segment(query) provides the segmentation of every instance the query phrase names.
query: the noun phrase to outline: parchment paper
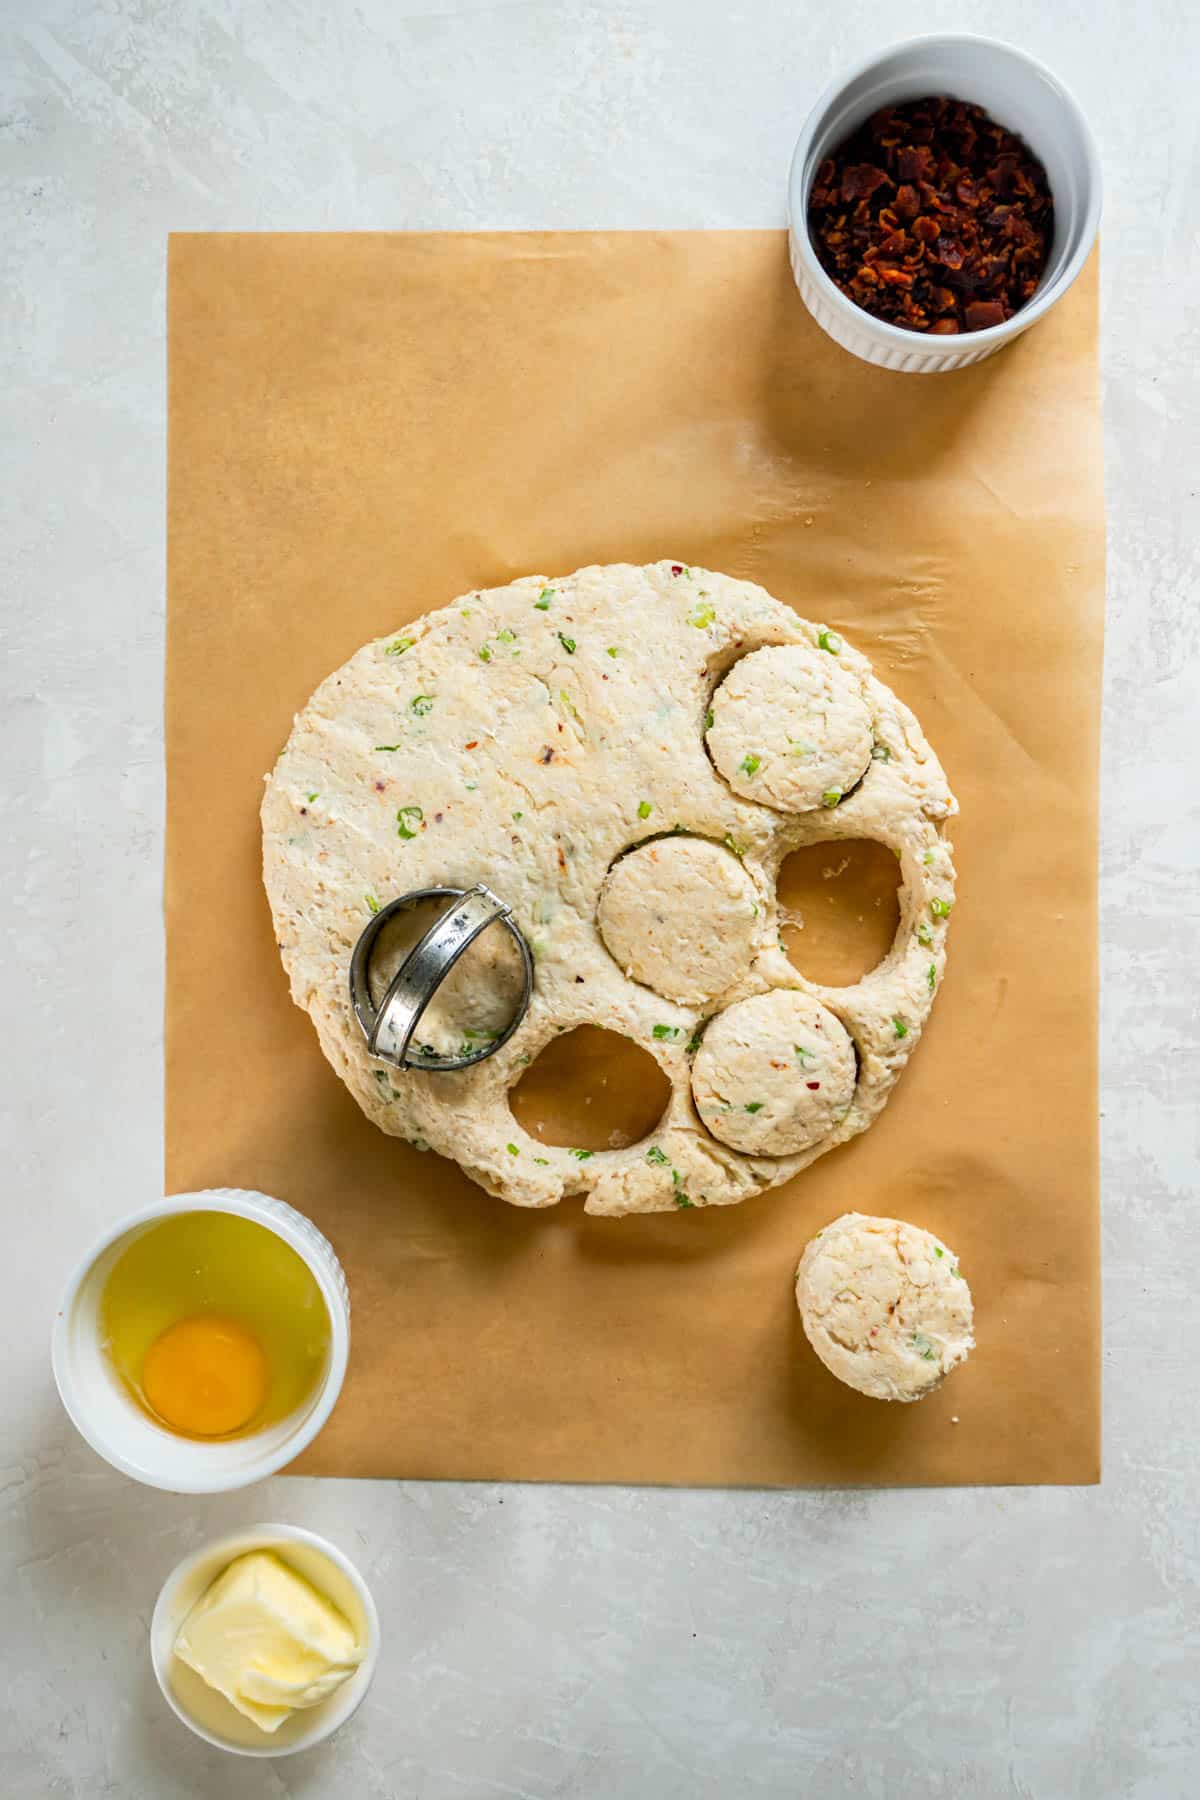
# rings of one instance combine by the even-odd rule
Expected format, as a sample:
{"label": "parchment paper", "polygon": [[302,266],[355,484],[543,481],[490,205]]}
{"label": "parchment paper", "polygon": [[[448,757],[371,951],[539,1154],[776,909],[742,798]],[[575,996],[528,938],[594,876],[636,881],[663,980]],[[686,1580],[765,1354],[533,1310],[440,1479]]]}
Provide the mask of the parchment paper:
{"label": "parchment paper", "polygon": [[[297,1466],[308,1473],[715,1484],[1086,1482],[1098,1477],[1095,870],[1103,545],[1094,265],[1050,318],[999,357],[952,377],[924,378],[873,371],[826,341],[795,295],[780,233],[175,236],[170,245],[170,310],[166,1175],[168,1191],[220,1184],[259,1187],[291,1201],[326,1231],[346,1267],[354,1305],[351,1371],[331,1423]],[[735,1208],[623,1221],[586,1220],[576,1203],[531,1215],[486,1197],[452,1166],[376,1132],[324,1062],[308,1019],[290,1003],[260,882],[260,786],[311,688],[363,642],[480,583],[663,555],[745,576],[851,636],[920,717],[962,801],[952,833],[961,880],[947,977],[926,1037],[877,1125],[782,1189]],[[809,1233],[846,1208],[903,1216],[940,1233],[959,1254],[976,1298],[978,1351],[936,1396],[909,1408],[862,1399],[828,1376],[805,1344],[792,1298],[792,1268]],[[849,921],[864,904],[848,872],[829,887]]]}

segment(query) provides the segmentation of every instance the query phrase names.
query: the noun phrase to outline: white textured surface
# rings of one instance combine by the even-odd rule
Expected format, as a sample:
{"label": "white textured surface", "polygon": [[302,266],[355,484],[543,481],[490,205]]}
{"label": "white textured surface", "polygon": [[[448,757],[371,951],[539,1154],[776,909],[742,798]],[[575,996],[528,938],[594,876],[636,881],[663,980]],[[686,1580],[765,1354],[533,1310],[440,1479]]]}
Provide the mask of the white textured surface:
{"label": "white textured surface", "polygon": [[[83,1237],[160,1180],[160,941],[164,251],[168,228],[781,225],[789,153],[807,105],[840,63],[915,26],[899,0],[478,4],[478,0],[101,0],[0,0],[3,605],[4,1121],[8,1231],[0,1458],[0,1790],[6,1800],[77,1796],[452,1800],[455,1796],[646,1800],[813,1795],[819,1800],[1188,1800],[1196,1792],[1200,1729],[1196,1256],[1200,820],[1195,779],[1200,669],[1197,356],[1198,12],[1190,0],[927,4],[921,27],[994,30],[1028,46],[1071,82],[1096,127],[1106,165],[1105,380],[1111,548],[1102,867],[1107,1479],[1100,1490],[748,1495],[276,1481],[241,1496],[197,1501],[140,1490],[94,1461],[56,1407],[45,1344],[56,1290]],[[160,1702],[145,1636],[158,1582],[184,1551],[219,1531],[275,1514],[340,1541],[373,1581],[387,1635],[379,1681],[346,1734],[313,1754],[266,1768],[235,1763],[191,1739]]]}

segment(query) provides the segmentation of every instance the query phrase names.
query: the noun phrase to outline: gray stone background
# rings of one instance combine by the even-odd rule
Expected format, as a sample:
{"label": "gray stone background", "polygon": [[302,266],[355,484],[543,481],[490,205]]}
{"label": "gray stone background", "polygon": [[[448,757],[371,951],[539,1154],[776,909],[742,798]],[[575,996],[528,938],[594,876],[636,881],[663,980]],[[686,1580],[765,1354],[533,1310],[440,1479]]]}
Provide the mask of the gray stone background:
{"label": "gray stone background", "polygon": [[[819,1800],[1188,1800],[1200,1790],[1198,1600],[1196,1220],[1200,626],[1196,547],[1200,16],[1192,0],[898,4],[898,0],[616,0],[322,0],[0,0],[2,750],[4,1261],[14,1279],[0,1310],[0,1796],[138,1796],[655,1800],[812,1795]],[[993,31],[1038,52],[1074,86],[1099,135],[1105,165],[1104,376],[1110,552],[1103,778],[1103,1085],[1106,1461],[1101,1489],[749,1494],[289,1481],[202,1502],[137,1489],[83,1449],[57,1407],[45,1345],[65,1268],[100,1224],[160,1189],[162,764],[160,730],[164,573],[164,252],[169,229],[773,226],[783,222],[787,157],[810,101],[841,64],[914,28]],[[221,1529],[274,1515],[327,1531],[358,1558],[379,1596],[388,1641],[374,1693],[340,1739],[292,1762],[249,1764],[210,1751],[169,1716],[151,1681],[145,1630],[159,1582],[180,1555]]]}

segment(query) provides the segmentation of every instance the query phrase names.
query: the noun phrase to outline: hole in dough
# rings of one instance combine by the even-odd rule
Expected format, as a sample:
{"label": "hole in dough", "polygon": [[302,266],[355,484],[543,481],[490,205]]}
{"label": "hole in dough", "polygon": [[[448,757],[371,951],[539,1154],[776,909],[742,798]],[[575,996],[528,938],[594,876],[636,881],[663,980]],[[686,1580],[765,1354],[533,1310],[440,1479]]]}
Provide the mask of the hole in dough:
{"label": "hole in dough", "polygon": [[[519,951],[509,932],[494,923],[476,938],[438,988],[417,1025],[413,1047],[427,1045],[439,1055],[469,1054],[503,1032],[516,1012],[523,988],[523,970]],[[383,927],[372,951],[368,980],[373,1005],[378,1006],[405,956],[451,903],[444,898],[418,901],[396,914]]]}
{"label": "hole in dough", "polygon": [[851,986],[882,962],[892,945],[899,925],[899,862],[892,852],[878,841],[853,839],[818,843],[795,851],[784,860],[779,872],[776,889],[780,935],[789,960],[807,979],[826,986]]}
{"label": "hole in dough", "polygon": [[654,1129],[666,1109],[671,1093],[670,1081],[653,1057],[643,1048],[619,1033],[592,1026],[581,1026],[552,1040],[523,1074],[509,1096],[512,1115],[527,1133],[547,1144],[597,1151],[621,1148],[647,1137]]}

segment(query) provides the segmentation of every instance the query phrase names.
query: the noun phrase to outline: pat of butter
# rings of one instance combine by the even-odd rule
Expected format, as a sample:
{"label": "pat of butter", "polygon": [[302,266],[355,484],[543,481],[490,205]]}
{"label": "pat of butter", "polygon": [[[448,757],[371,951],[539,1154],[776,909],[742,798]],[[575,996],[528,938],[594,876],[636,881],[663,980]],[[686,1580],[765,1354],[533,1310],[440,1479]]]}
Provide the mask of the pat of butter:
{"label": "pat of butter", "polygon": [[245,1716],[266,1732],[274,1732],[296,1710],[315,1706],[349,1677],[365,1655],[349,1622],[327,1599],[271,1552],[255,1551],[235,1559],[196,1602],[182,1624],[174,1644],[174,1653]]}

